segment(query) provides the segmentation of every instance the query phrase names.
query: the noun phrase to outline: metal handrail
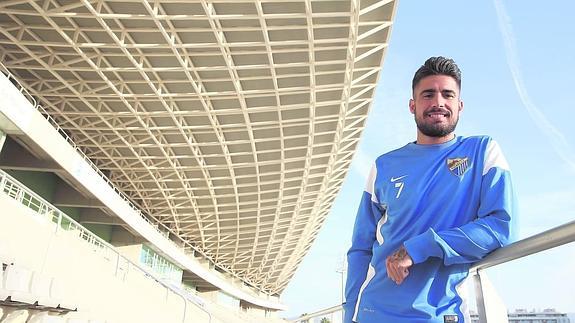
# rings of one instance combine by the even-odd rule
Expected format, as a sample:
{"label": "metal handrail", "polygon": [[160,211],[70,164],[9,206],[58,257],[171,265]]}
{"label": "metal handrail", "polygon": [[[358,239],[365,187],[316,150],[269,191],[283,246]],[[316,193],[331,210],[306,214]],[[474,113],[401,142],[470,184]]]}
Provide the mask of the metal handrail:
{"label": "metal handrail", "polygon": [[[544,251],[570,243],[575,241],[575,220],[553,228],[521,240],[502,248],[500,248],[491,253],[483,259],[470,267],[470,273],[475,274],[485,269]],[[320,310],[291,320],[292,323],[306,321],[314,318],[318,318],[338,311],[343,310],[342,305],[338,305],[329,308]]]}
{"label": "metal handrail", "polygon": [[516,242],[505,247],[496,250],[480,261],[474,264],[469,271],[476,271],[485,269],[517,259],[560,246],[575,241],[575,221],[570,222]]}
{"label": "metal handrail", "polygon": [[18,80],[5,66],[1,61],[0,63],[0,72],[4,73],[8,78],[8,79],[12,80],[13,84],[16,83],[15,85],[17,86],[19,90],[30,103],[34,106],[38,105],[37,104],[36,100],[29,92]]}
{"label": "metal handrail", "polygon": [[290,321],[291,322],[302,322],[310,320],[310,319],[324,317],[327,315],[338,312],[338,311],[343,310],[342,305],[338,305],[331,307],[317,311],[313,313],[301,315],[301,316],[297,318]]}
{"label": "metal handrail", "polygon": [[[188,295],[188,291],[180,290],[158,278],[155,273],[150,271],[120,254],[115,247],[91,232],[69,216],[48,202],[43,198],[11,176],[4,171],[0,169],[0,191],[30,209],[36,214],[57,225],[54,234],[62,230],[76,233],[78,237],[84,240],[94,247],[96,252],[102,253],[105,259],[109,261],[115,258],[116,264],[116,271],[114,275],[118,276],[119,272],[123,272],[128,271],[130,267],[135,268],[141,272],[145,277],[149,277],[166,289],[180,296],[184,301],[184,311],[182,323],[186,321],[187,301],[188,299],[199,309],[208,315],[210,323],[212,319],[212,314],[204,308],[204,304],[199,304],[195,299],[196,295]],[[116,257],[110,257],[111,253]],[[128,267],[124,268],[125,263]]]}

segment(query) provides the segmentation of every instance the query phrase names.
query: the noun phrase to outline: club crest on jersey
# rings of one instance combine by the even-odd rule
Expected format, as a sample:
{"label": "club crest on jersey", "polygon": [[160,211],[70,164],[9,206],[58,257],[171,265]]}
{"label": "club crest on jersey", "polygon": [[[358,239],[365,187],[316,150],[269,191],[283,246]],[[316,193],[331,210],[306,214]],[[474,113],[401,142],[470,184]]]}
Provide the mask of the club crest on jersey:
{"label": "club crest on jersey", "polygon": [[467,157],[463,157],[465,158],[448,158],[447,161],[447,166],[450,171],[455,175],[459,176],[460,178],[469,168],[469,161],[468,163],[469,158]]}

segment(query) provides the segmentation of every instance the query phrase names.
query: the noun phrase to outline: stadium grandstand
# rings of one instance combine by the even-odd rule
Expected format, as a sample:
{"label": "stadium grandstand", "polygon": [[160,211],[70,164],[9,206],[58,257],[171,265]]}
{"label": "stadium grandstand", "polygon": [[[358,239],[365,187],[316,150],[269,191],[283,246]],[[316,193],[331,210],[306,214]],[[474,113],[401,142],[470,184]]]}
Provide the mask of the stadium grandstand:
{"label": "stadium grandstand", "polygon": [[0,322],[116,323],[125,322],[282,322],[277,313],[287,308],[279,298],[318,233],[345,178],[371,106],[390,35],[397,1],[353,0],[1,0],[0,5],[0,241]]}

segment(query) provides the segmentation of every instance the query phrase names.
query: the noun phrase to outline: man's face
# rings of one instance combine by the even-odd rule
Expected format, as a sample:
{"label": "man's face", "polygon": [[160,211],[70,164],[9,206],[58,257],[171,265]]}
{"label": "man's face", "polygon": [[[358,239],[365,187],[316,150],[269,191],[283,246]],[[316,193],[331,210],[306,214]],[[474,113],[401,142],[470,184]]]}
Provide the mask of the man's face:
{"label": "man's face", "polygon": [[439,138],[448,136],[455,130],[459,117],[459,113],[463,108],[463,102],[459,99],[460,95],[460,91],[454,78],[443,75],[432,75],[421,79],[414,89],[413,98],[409,103],[410,111],[414,114],[416,123],[420,134],[426,137]]}

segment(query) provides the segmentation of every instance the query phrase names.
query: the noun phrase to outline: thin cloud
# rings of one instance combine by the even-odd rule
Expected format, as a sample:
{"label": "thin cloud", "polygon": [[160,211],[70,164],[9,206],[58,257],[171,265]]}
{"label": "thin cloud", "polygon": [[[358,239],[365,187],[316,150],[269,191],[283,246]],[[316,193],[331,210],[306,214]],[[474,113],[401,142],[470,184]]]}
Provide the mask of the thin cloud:
{"label": "thin cloud", "polygon": [[364,182],[367,180],[371,167],[375,159],[363,149],[359,149],[356,153],[353,160],[352,164],[351,171],[355,172],[360,175]]}
{"label": "thin cloud", "polygon": [[572,171],[575,171],[575,155],[565,137],[560,130],[555,127],[538,108],[532,101],[528,94],[521,74],[519,60],[516,49],[515,39],[512,28],[510,19],[503,5],[500,0],[494,0],[494,4],[496,9],[498,19],[498,23],[504,42],[507,61],[517,90],[524,107],[527,111],[530,117],[547,137],[556,152],[565,163],[570,167]]}

